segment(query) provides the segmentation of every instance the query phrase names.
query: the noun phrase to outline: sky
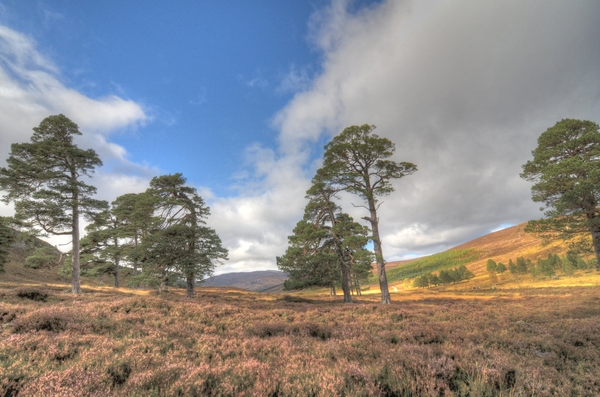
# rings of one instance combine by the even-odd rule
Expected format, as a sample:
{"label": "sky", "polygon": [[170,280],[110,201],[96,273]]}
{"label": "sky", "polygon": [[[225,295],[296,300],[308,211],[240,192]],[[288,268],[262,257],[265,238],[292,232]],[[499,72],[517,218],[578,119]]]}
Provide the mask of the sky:
{"label": "sky", "polygon": [[[324,144],[349,125],[376,125],[376,133],[397,144],[393,160],[415,162],[419,172],[394,182],[395,192],[384,198],[379,212],[384,254],[388,261],[440,252],[497,229],[542,217],[538,204],[531,202],[530,184],[519,177],[522,165],[530,159],[539,135],[564,117],[600,121],[600,1],[506,0],[357,1],[347,0],[275,1],[145,1],[0,0],[0,166],[5,166],[11,143],[28,142],[33,128],[49,115],[63,113],[78,124],[83,134],[76,142],[81,148],[93,148],[104,162],[92,178],[100,199],[111,201],[122,194],[146,190],[151,177],[181,172],[212,208],[207,224],[218,232],[230,257],[215,273],[276,269],[275,258],[285,252],[287,239],[306,206],[305,193],[322,158]],[[341,196],[342,208],[357,219],[366,215],[358,197]],[[0,215],[12,215],[12,206],[1,204]]]}

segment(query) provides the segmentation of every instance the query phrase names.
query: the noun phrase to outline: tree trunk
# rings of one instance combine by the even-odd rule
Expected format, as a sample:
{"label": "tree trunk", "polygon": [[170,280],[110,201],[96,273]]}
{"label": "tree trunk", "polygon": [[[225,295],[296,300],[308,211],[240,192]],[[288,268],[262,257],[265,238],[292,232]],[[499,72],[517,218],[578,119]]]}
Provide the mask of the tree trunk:
{"label": "tree trunk", "polygon": [[596,226],[597,227],[592,227],[592,232],[591,230],[593,244],[596,257],[597,261],[596,268],[599,272],[600,270],[600,227]]}
{"label": "tree trunk", "polygon": [[120,288],[119,275],[119,266],[120,260],[118,256],[116,256],[115,259],[115,268],[114,270],[115,274],[115,278],[114,287],[116,288]]}
{"label": "tree trunk", "polygon": [[186,276],[186,286],[187,288],[186,295],[189,299],[195,296],[194,287],[194,274],[190,272],[188,272]]}
{"label": "tree trunk", "polygon": [[[78,192],[76,186],[73,192],[72,229],[72,294],[81,294],[80,277],[80,255],[79,251],[80,247],[79,242],[79,211]],[[72,179],[76,182],[76,178],[73,174]]]}
{"label": "tree trunk", "polygon": [[167,286],[168,272],[165,270],[162,275],[161,282],[159,289],[159,292],[163,292],[166,291]]}
{"label": "tree trunk", "polygon": [[389,291],[387,277],[385,269],[385,263],[382,250],[382,246],[378,228],[378,219],[376,211],[376,207],[374,199],[369,199],[368,201],[370,213],[371,214],[370,218],[365,218],[370,222],[373,236],[372,239],[374,244],[374,248],[376,259],[377,270],[381,294],[381,304],[391,304],[391,299]]}
{"label": "tree trunk", "polygon": [[350,271],[347,263],[345,260],[340,263],[341,274],[342,278],[342,287],[344,296],[343,303],[351,303],[352,301],[351,292],[350,287],[351,289],[350,280]]}

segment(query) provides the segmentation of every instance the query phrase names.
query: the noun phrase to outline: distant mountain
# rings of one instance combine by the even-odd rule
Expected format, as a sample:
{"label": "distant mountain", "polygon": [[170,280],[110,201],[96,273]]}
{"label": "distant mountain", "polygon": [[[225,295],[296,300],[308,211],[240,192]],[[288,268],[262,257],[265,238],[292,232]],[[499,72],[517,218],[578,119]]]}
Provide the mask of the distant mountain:
{"label": "distant mountain", "polygon": [[202,286],[208,286],[212,287],[219,286],[227,286],[239,288],[257,292],[278,292],[282,290],[284,281],[288,278],[287,274],[279,271],[268,270],[264,271],[243,272],[227,273],[211,277],[205,280]]}

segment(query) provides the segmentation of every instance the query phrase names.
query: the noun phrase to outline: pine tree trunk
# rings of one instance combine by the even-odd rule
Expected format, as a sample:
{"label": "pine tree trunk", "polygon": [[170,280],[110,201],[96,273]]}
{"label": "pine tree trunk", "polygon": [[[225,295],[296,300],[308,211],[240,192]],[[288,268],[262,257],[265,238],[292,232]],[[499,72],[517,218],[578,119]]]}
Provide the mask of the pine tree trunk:
{"label": "pine tree trunk", "polygon": [[190,272],[186,274],[186,286],[187,288],[186,295],[189,299],[190,298],[195,296],[194,285],[194,274]]}
{"label": "pine tree trunk", "polygon": [[368,200],[371,217],[366,219],[371,223],[371,227],[373,236],[374,249],[376,257],[377,270],[381,294],[381,304],[391,304],[391,299],[389,291],[387,277],[385,269],[385,263],[383,255],[382,246],[378,228],[378,220],[375,203],[373,199]]}
{"label": "pine tree trunk", "polygon": [[163,292],[166,291],[167,286],[168,272],[165,270],[162,275],[161,282],[159,289],[159,292]]}
{"label": "pine tree trunk", "polygon": [[[78,192],[76,186],[73,192],[72,229],[72,294],[81,294],[80,277],[80,255],[79,251],[80,247],[79,240],[79,211]],[[74,179],[76,184],[76,177],[73,173],[72,179]]]}
{"label": "pine tree trunk", "polygon": [[350,303],[352,302],[350,286],[350,273],[347,262],[344,259],[340,265],[342,280],[342,287],[344,296],[343,303]]}
{"label": "pine tree trunk", "polygon": [[120,261],[119,256],[116,256],[115,259],[115,268],[114,270],[115,274],[115,278],[114,287],[116,288],[120,288],[119,275],[119,265]]}
{"label": "pine tree trunk", "polygon": [[600,227],[595,227],[596,230],[591,230],[593,244],[596,257],[597,261],[596,268],[599,272],[600,270]]}

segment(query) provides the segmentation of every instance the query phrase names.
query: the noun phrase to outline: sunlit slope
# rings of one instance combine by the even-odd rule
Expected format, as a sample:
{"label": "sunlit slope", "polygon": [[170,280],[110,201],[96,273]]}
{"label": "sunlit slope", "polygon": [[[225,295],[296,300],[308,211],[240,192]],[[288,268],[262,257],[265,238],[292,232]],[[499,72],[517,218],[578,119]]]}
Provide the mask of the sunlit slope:
{"label": "sunlit slope", "polygon": [[[568,245],[560,241],[555,241],[547,245],[542,244],[542,240],[530,234],[523,232],[527,223],[523,223],[485,235],[468,242],[455,247],[447,251],[463,251],[472,250],[478,254],[473,256],[473,260],[466,264],[467,268],[477,275],[486,274],[485,267],[488,259],[490,259],[507,264],[511,258],[514,262],[518,256],[535,260],[539,257],[546,258],[549,252],[555,254],[564,255],[568,249]],[[397,267],[404,266],[426,258],[413,259],[404,261],[389,262],[386,267],[390,271]]]}
{"label": "sunlit slope", "polygon": [[568,244],[561,241],[554,241],[547,245],[543,244],[541,239],[534,236],[523,231],[527,223],[524,223],[494,232],[453,248],[454,249],[474,249],[481,253],[479,258],[466,266],[477,275],[486,273],[486,265],[488,258],[506,264],[511,258],[514,262],[518,256],[522,256],[526,259],[530,259],[535,260],[539,257],[546,258],[549,253],[564,255],[568,249]]}

